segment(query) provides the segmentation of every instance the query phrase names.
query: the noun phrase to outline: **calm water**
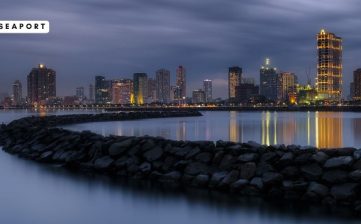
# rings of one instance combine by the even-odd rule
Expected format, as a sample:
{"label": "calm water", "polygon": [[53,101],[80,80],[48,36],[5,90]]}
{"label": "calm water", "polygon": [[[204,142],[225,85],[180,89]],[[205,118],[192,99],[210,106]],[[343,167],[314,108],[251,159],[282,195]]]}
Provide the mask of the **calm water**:
{"label": "calm water", "polygon": [[77,124],[67,128],[74,130],[90,130],[105,135],[133,135],[140,136],[144,135],[161,136],[167,138],[178,140],[225,140],[245,142],[250,140],[269,145],[274,144],[284,144],[288,145],[292,144],[316,146],[320,148],[347,147],[354,146],[352,147],[361,148],[361,113],[325,112],[228,112],[203,112],[204,116],[199,117],[156,119],[150,119],[139,121],[105,122],[100,122],[95,125],[90,123],[84,124]]}
{"label": "calm water", "polygon": [[[76,224],[83,223],[91,224],[140,223],[174,224],[195,223],[205,223],[209,224],[230,223],[274,224],[279,223],[312,223],[317,224],[360,223],[356,220],[332,215],[324,215],[316,208],[301,214],[299,213],[306,208],[294,208],[290,206],[280,205],[274,206],[261,201],[232,200],[216,195],[211,196],[204,192],[175,193],[158,187],[141,186],[127,183],[115,183],[103,177],[85,177],[79,174],[71,174],[56,167],[41,165],[31,161],[23,160],[0,151],[0,223],[11,224],[35,223],[39,224],[58,223]],[[106,134],[153,134],[176,138],[209,139],[220,138],[225,139],[232,138],[245,139],[249,137],[260,138],[262,132],[273,137],[274,114],[248,114],[226,113],[208,113],[198,121],[193,118],[152,120],[79,125],[72,126],[78,130],[84,128]],[[309,117],[308,113],[290,114],[277,113],[276,128],[284,127],[288,130],[304,130],[307,125],[304,119]],[[357,118],[357,114],[328,114],[325,118],[327,122],[321,122],[318,128],[329,123],[339,125],[338,121],[341,116],[340,129],[350,127],[342,137],[343,141],[349,138],[355,140],[354,132],[358,129],[352,128],[352,122]],[[0,112],[0,122],[7,122],[12,119],[27,115],[26,111],[20,112]],[[310,133],[315,133],[315,115],[310,113]],[[292,119],[292,115],[296,120],[296,124],[305,123],[295,128],[286,126]],[[54,113],[68,113],[66,110]],[[266,122],[262,122],[261,117],[266,118]],[[277,132],[276,140],[281,135]],[[292,133],[287,133],[295,136],[299,135]]]}

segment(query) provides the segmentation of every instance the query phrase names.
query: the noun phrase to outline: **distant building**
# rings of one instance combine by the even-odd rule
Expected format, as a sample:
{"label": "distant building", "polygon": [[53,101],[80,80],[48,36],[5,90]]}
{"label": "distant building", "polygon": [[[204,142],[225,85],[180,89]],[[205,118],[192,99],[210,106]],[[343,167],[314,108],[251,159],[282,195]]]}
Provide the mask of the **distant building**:
{"label": "distant building", "polygon": [[77,87],[76,90],[76,97],[77,97],[79,101],[81,101],[85,100],[84,87]]}
{"label": "distant building", "polygon": [[133,87],[133,80],[129,79],[123,79],[119,80],[114,80],[112,84],[112,103],[115,104],[131,104],[134,102]]}
{"label": "distant building", "polygon": [[205,102],[208,103],[212,102],[212,80],[207,79],[203,81],[203,87],[205,94]]}
{"label": "distant building", "polygon": [[322,29],[317,35],[317,44],[318,56],[317,71],[316,88],[318,93],[318,97],[320,100],[337,101],[341,101],[342,91],[342,39],[334,34]]}
{"label": "distant building", "polygon": [[253,84],[247,83],[241,83],[240,85],[236,87],[236,102],[241,103],[247,103],[251,101],[252,99],[253,98],[258,96],[259,94],[259,87]]}
{"label": "distant building", "polygon": [[28,97],[30,101],[31,104],[45,104],[48,99],[57,97],[56,96],[56,73],[54,70],[46,68],[47,67],[43,64],[39,64],[37,68],[33,68],[32,70],[27,77]]}
{"label": "distant building", "polygon": [[157,102],[155,101],[159,100],[157,98],[157,84],[156,80],[152,78],[148,78],[148,83],[147,88],[148,92],[147,97],[148,98],[147,103]]}
{"label": "distant building", "polygon": [[106,104],[111,103],[111,93],[112,81],[110,80],[106,80],[104,76],[96,76],[95,79],[95,103],[100,104]]}
{"label": "distant building", "polygon": [[242,81],[242,68],[235,66],[236,67],[231,67],[229,68],[228,79],[228,94],[230,102],[235,101],[236,97],[236,87],[240,85]]}
{"label": "distant building", "polygon": [[94,85],[90,84],[89,87],[89,100],[90,102],[94,102],[95,98],[94,91],[95,93]]}
{"label": "distant building", "polygon": [[353,90],[352,95],[354,100],[361,100],[361,67],[353,72]]}
{"label": "distant building", "polygon": [[176,70],[176,86],[180,87],[179,88],[179,91],[177,97],[176,95],[176,99],[185,99],[187,97],[186,92],[186,70],[181,64]]}
{"label": "distant building", "polygon": [[278,92],[279,88],[278,84],[279,84],[277,69],[271,66],[270,58],[269,60],[268,58],[265,60],[265,64],[261,67],[260,72],[260,95],[264,96],[267,99],[273,101],[277,101],[278,99]]}
{"label": "distant building", "polygon": [[63,105],[75,105],[79,104],[79,98],[76,96],[65,96],[63,101]]}
{"label": "distant building", "polygon": [[23,103],[22,100],[22,85],[20,81],[18,80],[17,80],[13,83],[12,87],[13,93],[13,98],[12,103],[14,106],[18,106],[22,104]]}
{"label": "distant building", "polygon": [[354,96],[355,98],[355,87],[354,82],[351,82],[350,85],[350,97],[349,95],[350,100],[355,100]]}
{"label": "distant building", "polygon": [[248,84],[255,84],[255,82],[254,78],[248,77],[244,77],[243,76],[242,81],[241,83]]}
{"label": "distant building", "polygon": [[192,103],[197,104],[205,103],[206,99],[205,98],[205,92],[201,89],[197,90],[194,90],[192,93]]}
{"label": "distant building", "polygon": [[294,73],[286,72],[281,72],[279,75],[278,95],[278,99],[284,102],[289,100],[289,96],[290,94],[294,94],[296,91],[297,77]]}
{"label": "distant building", "polygon": [[148,90],[147,86],[148,84],[148,78],[146,73],[134,73],[133,78],[133,87],[135,104],[138,105],[142,105],[146,103],[147,101]]}
{"label": "distant building", "polygon": [[174,101],[179,100],[175,97],[179,95],[179,87],[177,86],[171,86],[170,91],[170,101],[172,102],[176,102]]}
{"label": "distant building", "polygon": [[312,104],[316,102],[318,98],[316,89],[309,84],[305,86],[297,85],[297,100],[298,104],[304,105],[308,105]]}
{"label": "distant building", "polygon": [[156,71],[156,88],[157,98],[158,102],[163,103],[169,103],[170,101],[170,71],[169,71],[165,69],[161,69]]}

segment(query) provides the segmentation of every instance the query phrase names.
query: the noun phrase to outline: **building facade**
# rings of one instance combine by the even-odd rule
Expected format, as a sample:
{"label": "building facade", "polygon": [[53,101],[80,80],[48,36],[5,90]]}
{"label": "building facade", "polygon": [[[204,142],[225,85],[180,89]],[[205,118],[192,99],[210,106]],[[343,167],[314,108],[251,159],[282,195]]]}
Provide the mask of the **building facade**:
{"label": "building facade", "polygon": [[146,73],[134,73],[133,78],[133,83],[134,99],[134,103],[137,105],[143,105],[143,104],[147,103],[148,89],[148,77]]}
{"label": "building facade", "polygon": [[194,90],[192,93],[192,103],[197,104],[205,103],[206,100],[205,91],[201,89],[197,89],[199,90]]}
{"label": "building facade", "polygon": [[94,85],[90,84],[89,87],[89,94],[88,98],[89,96],[89,101],[93,103],[94,103],[95,98],[94,91],[95,93]]}
{"label": "building facade", "polygon": [[56,73],[53,69],[48,68],[43,64],[39,64],[37,68],[33,68],[27,77],[28,97],[31,104],[44,104],[44,103],[51,98],[55,98],[56,96]]}
{"label": "building facade", "polygon": [[241,83],[240,85],[236,87],[236,102],[239,103],[247,103],[251,101],[252,99],[253,98],[258,96],[259,94],[259,87],[251,83]]}
{"label": "building facade", "polygon": [[178,95],[177,93],[176,99],[180,99],[178,100],[185,99],[187,97],[186,90],[186,68],[185,70],[184,66],[180,65],[176,70],[176,86],[180,87],[179,88]]}
{"label": "building facade", "polygon": [[76,96],[79,101],[81,101],[85,100],[85,98],[84,87],[77,87],[76,90]]}
{"label": "building facade", "polygon": [[317,69],[316,88],[318,93],[318,97],[320,100],[335,101],[340,101],[342,96],[342,39],[334,34],[322,29],[317,35],[317,44],[318,58]]}
{"label": "building facade", "polygon": [[157,87],[156,80],[153,78],[148,78],[148,84],[147,88],[148,92],[147,99],[148,97],[147,103],[152,103],[157,101]]}
{"label": "building facade", "polygon": [[169,71],[165,69],[160,69],[156,71],[156,89],[157,101],[161,103],[169,103],[170,101],[170,71]]}
{"label": "building facade", "polygon": [[260,72],[260,95],[264,96],[267,100],[274,101],[276,102],[278,100],[279,84],[279,77],[277,72],[277,68],[271,66],[271,60],[267,58],[265,61],[264,65],[261,67]]}
{"label": "building facade", "polygon": [[242,68],[238,67],[239,66],[229,67],[228,78],[228,94],[230,102],[234,102],[236,98],[236,87],[240,85],[242,81]]}
{"label": "building facade", "polygon": [[353,72],[353,88],[351,89],[352,93],[351,93],[353,100],[361,100],[361,67]]}
{"label": "building facade", "polygon": [[212,80],[207,79],[203,81],[203,87],[205,94],[205,102],[207,103],[211,103],[213,101],[212,96]]}
{"label": "building facade", "polygon": [[281,72],[279,75],[279,82],[278,89],[279,87],[278,95],[278,99],[284,102],[289,100],[289,95],[292,94],[296,93],[297,76],[293,73],[289,72]]}
{"label": "building facade", "polygon": [[134,103],[133,88],[133,80],[129,79],[120,79],[122,80],[117,80],[113,81],[112,86],[112,103],[115,104],[132,104]]}
{"label": "building facade", "polygon": [[95,103],[100,104],[107,104],[111,103],[112,99],[111,98],[111,93],[112,81],[110,80],[106,80],[104,76],[96,76],[95,79]]}
{"label": "building facade", "polygon": [[22,85],[20,81],[18,80],[17,80],[13,83],[12,87],[13,93],[13,98],[12,103],[14,106],[18,106],[22,104],[23,103],[22,100]]}

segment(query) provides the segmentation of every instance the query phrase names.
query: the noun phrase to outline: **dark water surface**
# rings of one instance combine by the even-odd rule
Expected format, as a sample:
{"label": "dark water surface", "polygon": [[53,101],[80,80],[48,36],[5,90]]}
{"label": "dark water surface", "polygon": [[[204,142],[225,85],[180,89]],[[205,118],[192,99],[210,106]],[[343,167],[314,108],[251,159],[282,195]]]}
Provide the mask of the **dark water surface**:
{"label": "dark water surface", "polygon": [[[124,223],[128,224],[137,223],[175,224],[196,223],[216,224],[221,223],[250,223],[255,224],[268,223],[272,224],[281,223],[311,223],[316,224],[361,223],[357,219],[331,214],[326,215],[316,207],[310,210],[311,206],[294,207],[287,205],[277,205],[255,200],[239,200],[235,198],[231,200],[227,197],[200,191],[192,191],[187,193],[175,192],[160,187],[126,183],[116,183],[104,177],[88,177],[77,174],[72,174],[56,167],[43,165],[21,159],[0,151],[0,223],[11,224],[34,223],[38,224],[61,223],[67,224]],[[201,118],[177,118],[124,122],[109,122],[105,123],[74,125],[73,129],[89,129],[106,134],[114,133],[135,134],[139,135],[148,134],[168,133],[168,137],[177,138],[177,133],[186,138],[194,135],[193,139],[207,137],[208,139],[229,137],[233,131],[228,131],[233,120],[236,124],[234,138],[249,137],[259,138],[263,129],[261,117],[273,117],[274,114],[243,114],[220,112],[212,112]],[[307,113],[293,114],[285,114],[277,113],[277,126],[282,127],[291,120],[292,116],[301,120],[308,117]],[[342,128],[349,127],[357,114],[342,113],[335,116],[330,114],[332,120],[342,116]],[[23,117],[27,112],[0,112],[0,121],[8,122],[10,118]],[[347,134],[342,135],[342,140],[353,139],[352,134],[355,129],[351,128]],[[310,122],[314,124],[315,115],[311,114]],[[264,126],[271,125],[272,119],[268,122]],[[269,130],[269,135],[273,135],[273,131]],[[277,127],[277,138],[280,134]],[[241,132],[241,122],[244,126]],[[294,130],[304,130],[302,127]],[[206,133],[206,126],[210,131]]]}

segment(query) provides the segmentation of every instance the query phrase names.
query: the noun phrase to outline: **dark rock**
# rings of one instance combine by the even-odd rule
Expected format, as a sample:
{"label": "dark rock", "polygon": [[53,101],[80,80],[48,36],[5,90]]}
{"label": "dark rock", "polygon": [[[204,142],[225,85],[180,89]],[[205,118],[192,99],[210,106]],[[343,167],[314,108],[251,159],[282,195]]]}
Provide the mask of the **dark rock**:
{"label": "dark rock", "polygon": [[239,191],[243,188],[249,184],[249,180],[244,179],[240,179],[238,180],[233,183],[232,183],[230,187],[232,193],[233,192]]}
{"label": "dark rock", "polygon": [[324,197],[329,194],[329,188],[326,186],[316,182],[311,182],[309,185],[308,189],[306,190],[309,192],[311,192],[317,195]]}
{"label": "dark rock", "polygon": [[310,180],[318,180],[319,178],[322,174],[322,168],[316,163],[310,163],[312,164],[308,164],[301,167],[301,171],[306,178]]}
{"label": "dark rock", "polygon": [[191,148],[193,149],[189,151],[185,157],[187,159],[193,158],[194,156],[201,152],[200,148],[198,147],[193,147],[195,148]]}
{"label": "dark rock", "polygon": [[109,151],[109,155],[113,157],[123,155],[128,149],[128,147],[130,147],[132,143],[132,139],[128,139],[126,140],[112,144],[109,148],[108,151]]}
{"label": "dark rock", "polygon": [[247,162],[249,163],[242,164],[240,170],[240,178],[249,180],[253,178],[255,176],[257,168],[256,163],[252,162]]}
{"label": "dark rock", "polygon": [[212,164],[216,165],[217,166],[219,165],[222,160],[224,156],[224,151],[220,151],[216,152],[213,158]]}
{"label": "dark rock", "polygon": [[317,152],[313,155],[312,155],[311,159],[316,162],[323,165],[329,158],[329,157],[326,153],[319,151],[321,152]]}
{"label": "dark rock", "polygon": [[161,147],[157,146],[144,153],[144,156],[146,160],[151,162],[157,160],[161,158],[163,154],[163,149]]}
{"label": "dark rock", "polygon": [[209,177],[208,175],[201,174],[197,175],[194,179],[193,178],[192,185],[198,187],[203,187],[207,186],[209,181]]}
{"label": "dark rock", "polygon": [[322,180],[323,180],[329,183],[335,184],[339,183],[338,184],[346,182],[348,178],[348,172],[340,170],[329,170],[331,171],[326,171],[322,176]]}
{"label": "dark rock", "polygon": [[139,171],[143,173],[147,173],[147,174],[151,172],[151,164],[147,162],[142,163],[139,167]]}
{"label": "dark rock", "polygon": [[208,152],[202,152],[204,153],[199,153],[195,158],[195,160],[205,163],[209,163],[212,159],[212,154]]}
{"label": "dark rock", "polygon": [[281,174],[280,173],[272,172],[267,172],[262,175],[262,180],[265,185],[273,185],[278,183],[282,181],[283,178]]}
{"label": "dark rock", "polygon": [[300,172],[298,168],[294,166],[289,166],[285,168],[281,171],[281,174],[286,177],[292,178],[298,176]]}
{"label": "dark rock", "polygon": [[219,168],[223,170],[227,170],[231,168],[236,160],[237,159],[233,156],[229,154],[226,154],[223,158],[221,162],[220,163]]}
{"label": "dark rock", "polygon": [[361,149],[357,149],[359,150],[355,150],[353,154],[353,157],[356,161],[357,160],[361,159]]}
{"label": "dark rock", "polygon": [[101,158],[100,158],[96,160],[95,159],[94,166],[97,169],[106,169],[108,168],[113,164],[114,160],[109,156],[105,156]]}
{"label": "dark rock", "polygon": [[344,147],[346,148],[341,148],[337,149],[337,155],[340,156],[353,156],[354,153],[356,149],[354,148],[348,147]]}
{"label": "dark rock", "polygon": [[264,184],[262,178],[258,177],[255,177],[251,180],[250,185],[257,187],[259,190],[263,190]]}
{"label": "dark rock", "polygon": [[361,180],[361,170],[355,170],[350,173],[349,174],[349,178],[353,180],[353,181],[360,182]]}
{"label": "dark rock", "polygon": [[282,188],[286,190],[291,190],[302,191],[306,189],[308,185],[308,182],[301,180],[297,180],[293,181],[289,180],[284,180],[282,183]]}
{"label": "dark rock", "polygon": [[262,147],[262,145],[256,142],[252,141],[247,141],[249,142],[242,144],[245,146],[249,148],[257,149]]}
{"label": "dark rock", "polygon": [[209,186],[213,188],[214,187],[219,186],[219,185],[224,178],[226,177],[227,173],[226,171],[221,171],[223,172],[216,172],[212,174],[210,181]]}
{"label": "dark rock", "polygon": [[262,163],[268,163],[268,162],[270,163],[275,162],[278,158],[278,157],[277,153],[273,152],[268,152],[264,153],[261,157],[260,160]]}
{"label": "dark rock", "polygon": [[294,157],[294,154],[291,152],[287,152],[289,153],[285,153],[280,159],[278,163],[279,165],[284,166],[290,165],[293,161]]}
{"label": "dark rock", "polygon": [[52,159],[53,152],[51,151],[48,151],[44,152],[40,155],[39,160],[39,161],[44,162],[50,162]]}
{"label": "dark rock", "polygon": [[358,190],[359,184],[353,183],[345,183],[347,184],[337,185],[333,187],[332,187],[330,192],[333,197],[337,200],[347,200],[352,198],[355,197],[356,194]]}
{"label": "dark rock", "polygon": [[306,164],[311,162],[311,158],[313,154],[311,153],[304,153],[300,155],[295,158],[295,163],[301,165]]}
{"label": "dark rock", "polygon": [[353,161],[353,157],[349,156],[341,156],[339,157],[331,158],[326,161],[324,165],[325,168],[341,168],[348,167],[352,166]]}
{"label": "dark rock", "polygon": [[193,162],[189,164],[188,165],[185,169],[185,173],[191,175],[195,176],[199,174],[208,174],[209,170],[207,166],[203,163],[197,162]]}
{"label": "dark rock", "polygon": [[360,159],[356,161],[355,162],[352,167],[354,169],[359,170],[360,169],[361,171],[361,159]]}
{"label": "dark rock", "polygon": [[169,172],[163,175],[159,178],[159,181],[164,182],[178,182],[181,178],[182,176],[180,172],[178,171],[172,171],[170,172]]}
{"label": "dark rock", "polygon": [[243,162],[253,162],[258,160],[259,155],[255,153],[246,153],[244,154],[243,154],[238,157],[238,161]]}
{"label": "dark rock", "polygon": [[233,170],[229,172],[223,179],[219,185],[219,187],[226,187],[228,186],[237,180],[238,180],[239,176],[239,171],[235,170]]}
{"label": "dark rock", "polygon": [[271,172],[275,171],[274,167],[271,164],[263,162],[259,162],[261,163],[258,163],[256,173],[256,175],[260,176],[267,172]]}

